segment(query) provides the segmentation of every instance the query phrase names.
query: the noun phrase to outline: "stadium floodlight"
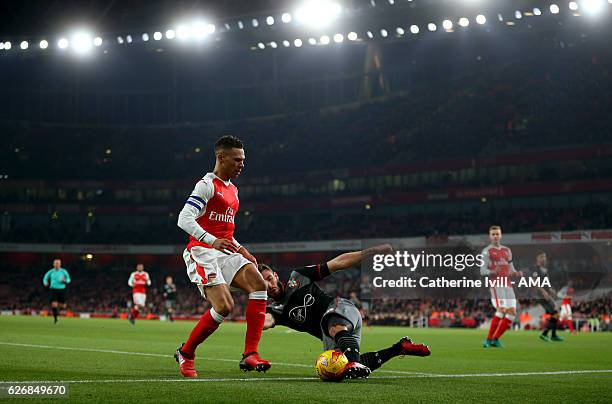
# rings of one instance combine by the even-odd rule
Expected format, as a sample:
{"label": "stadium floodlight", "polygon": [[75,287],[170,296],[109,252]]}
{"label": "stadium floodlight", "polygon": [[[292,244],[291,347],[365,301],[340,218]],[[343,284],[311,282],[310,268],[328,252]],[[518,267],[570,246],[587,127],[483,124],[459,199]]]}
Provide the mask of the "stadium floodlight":
{"label": "stadium floodlight", "polygon": [[165,34],[166,38],[171,40],[175,38],[176,36],[176,32],[174,30],[170,29],[165,32]]}
{"label": "stadium floodlight", "polygon": [[239,29],[242,30],[244,29],[244,23],[242,21],[238,21],[238,23],[237,24]]}
{"label": "stadium floodlight", "polygon": [[297,49],[298,48],[302,47],[303,43],[301,39],[300,40],[299,38],[294,40],[294,45]]}
{"label": "stadium floodlight", "polygon": [[0,50],[4,50],[5,49],[5,45],[4,42],[0,42]]}
{"label": "stadium floodlight", "polygon": [[191,26],[191,35],[195,38],[200,40],[205,38],[209,35],[215,32],[216,28],[215,24],[210,24],[203,21],[194,21]]}
{"label": "stadium floodlight", "polygon": [[522,19],[522,15],[521,11],[517,10],[515,12],[515,18],[518,19]]}
{"label": "stadium floodlight", "polygon": [[117,40],[118,44],[123,44],[124,42],[124,41],[123,37],[119,36],[118,35]]}
{"label": "stadium floodlight", "polygon": [[458,24],[462,27],[468,27],[470,23],[469,19],[465,17],[461,17],[463,18],[460,18]]}
{"label": "stadium floodlight", "polygon": [[317,43],[316,39],[311,37],[311,38],[308,39],[308,43],[313,46],[317,44]]}
{"label": "stadium floodlight", "polygon": [[401,27],[397,27],[396,30],[397,35],[402,36],[405,34],[405,30]]}
{"label": "stadium floodlight", "polygon": [[437,30],[437,27],[435,23],[429,23],[428,26],[429,31],[433,32]]}
{"label": "stadium floodlight", "polygon": [[99,47],[103,44],[103,40],[100,36],[94,38],[93,43],[94,46]]}
{"label": "stadium floodlight", "polygon": [[373,39],[374,37],[373,33],[371,31],[367,31],[367,33],[366,33],[368,37],[368,38]]}
{"label": "stadium floodlight", "polygon": [[580,3],[580,8],[586,13],[591,15],[595,15],[602,11],[603,5],[604,7],[604,1],[606,0],[582,0]]}
{"label": "stadium floodlight", "polygon": [[126,38],[126,42],[129,44],[133,42],[132,36],[131,35],[127,35]]}
{"label": "stadium floodlight", "polygon": [[275,49],[279,46],[278,45],[276,42],[272,41],[271,43],[270,41],[270,48],[271,46],[274,50]]}
{"label": "stadium floodlight", "polygon": [[253,27],[256,28],[259,26],[259,21],[255,18],[253,18],[251,22]]}
{"label": "stadium floodlight", "polygon": [[568,7],[569,5],[569,9],[573,11],[577,11],[579,8],[579,6],[577,2],[573,1],[570,1]]}
{"label": "stadium floodlight", "polygon": [[20,43],[20,48],[23,50],[27,50],[29,46],[29,43],[25,40]]}
{"label": "stadium floodlight", "polygon": [[157,31],[153,34],[153,36],[154,40],[158,41],[162,39],[163,36],[161,32]]}
{"label": "stadium floodlight", "polygon": [[411,33],[416,35],[417,34],[420,32],[420,28],[416,25],[411,25],[410,29]]}
{"label": "stadium floodlight", "polygon": [[500,13],[497,14],[498,20],[498,21],[503,22],[504,20],[504,18],[502,14]]}
{"label": "stadium floodlight", "polygon": [[284,40],[282,43],[284,47],[290,47],[290,42],[288,40]]}
{"label": "stadium floodlight", "polygon": [[551,13],[554,14],[558,14],[560,11],[560,9],[558,5],[553,3],[554,4],[551,4],[549,8]]}
{"label": "stadium floodlight", "polygon": [[536,8],[533,9],[533,14],[536,16],[541,16],[542,13],[540,9],[536,7]]}
{"label": "stadium floodlight", "polygon": [[347,36],[347,37],[350,41],[354,41],[357,40],[358,36],[356,32],[350,32]]}
{"label": "stadium floodlight", "polygon": [[270,26],[274,24],[275,22],[275,20],[273,16],[268,16],[266,19],[266,24]]}
{"label": "stadium floodlight", "polygon": [[388,36],[388,31],[385,29],[381,29],[380,32],[382,37],[385,38]]}
{"label": "stadium floodlight", "polygon": [[328,45],[330,42],[330,38],[328,37],[330,36],[324,35],[320,37],[320,43],[323,45]]}
{"label": "stadium floodlight", "polygon": [[338,33],[333,36],[334,43],[342,43],[344,40],[344,36],[342,34]]}
{"label": "stadium floodlight", "polygon": [[47,41],[43,39],[43,40],[40,41],[39,44],[40,49],[47,49],[48,47],[48,41]]}
{"label": "stadium floodlight", "polygon": [[90,34],[86,32],[78,32],[73,35],[71,39],[71,43],[72,47],[75,52],[80,54],[84,54],[90,51],[92,47],[92,39]]}
{"label": "stadium floodlight", "polygon": [[483,14],[479,14],[478,16],[477,14],[476,20],[477,24],[482,25],[486,23],[486,18]]}
{"label": "stadium floodlight", "polygon": [[142,37],[143,42],[148,42],[150,38],[149,39],[149,35],[148,33],[144,33],[143,32]]}
{"label": "stadium floodlight", "polygon": [[265,49],[265,44],[261,42],[258,43],[258,48],[261,49]]}
{"label": "stadium floodlight", "polygon": [[190,38],[192,33],[190,27],[184,24],[177,26],[176,33],[176,37],[180,40],[186,40]]}
{"label": "stadium floodlight", "polygon": [[286,12],[282,14],[281,18],[282,22],[286,24],[291,22],[292,20],[292,15],[289,13]]}
{"label": "stadium floodlight", "polygon": [[4,49],[6,50],[10,50],[12,47],[12,43],[10,41],[6,41],[4,44]]}
{"label": "stadium floodlight", "polygon": [[65,49],[68,47],[69,43],[68,39],[64,38],[60,38],[62,39],[59,39],[57,44],[60,49]]}
{"label": "stadium floodlight", "polygon": [[445,30],[451,30],[453,27],[453,22],[447,19],[443,21],[442,25]]}
{"label": "stadium floodlight", "polygon": [[310,0],[300,6],[295,13],[297,21],[306,26],[314,28],[320,28],[325,27],[338,18],[343,8],[338,3],[328,0]]}

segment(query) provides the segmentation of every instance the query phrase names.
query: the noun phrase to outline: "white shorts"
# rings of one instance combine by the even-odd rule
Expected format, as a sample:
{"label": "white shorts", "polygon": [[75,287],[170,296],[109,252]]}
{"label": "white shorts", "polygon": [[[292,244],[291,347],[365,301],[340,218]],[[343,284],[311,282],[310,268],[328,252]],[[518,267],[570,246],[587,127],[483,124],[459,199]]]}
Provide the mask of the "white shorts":
{"label": "white shorts", "polygon": [[563,304],[561,307],[560,313],[560,317],[564,319],[568,319],[571,320],[572,318],[572,312],[571,305],[567,304]]}
{"label": "white shorts", "polygon": [[237,272],[243,267],[251,262],[242,255],[237,253],[226,254],[215,249],[195,246],[190,251],[185,250],[183,256],[187,269],[187,273],[190,280],[197,285],[203,297],[205,297],[204,290],[205,287],[223,284],[230,286]]}
{"label": "white shorts", "polygon": [[133,293],[133,303],[136,305],[142,306],[144,307],[146,303],[146,294],[144,293]]}
{"label": "white shorts", "polygon": [[492,303],[495,308],[502,308],[507,309],[512,308],[516,309],[516,300],[514,291],[512,287],[493,287],[495,288],[490,288],[491,292],[491,299]]}

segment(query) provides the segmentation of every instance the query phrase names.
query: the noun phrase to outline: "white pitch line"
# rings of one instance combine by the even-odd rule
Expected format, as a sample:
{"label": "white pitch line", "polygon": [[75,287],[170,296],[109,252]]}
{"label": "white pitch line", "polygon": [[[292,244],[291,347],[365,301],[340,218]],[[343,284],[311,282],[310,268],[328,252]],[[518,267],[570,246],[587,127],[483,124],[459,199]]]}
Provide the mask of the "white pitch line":
{"label": "white pitch line", "polygon": [[[520,372],[492,373],[452,374],[437,374],[413,372],[394,371],[376,370],[377,374],[384,373],[389,373],[400,374],[403,376],[375,376],[371,379],[401,379],[424,378],[466,378],[489,377],[552,375],[568,375],[583,374],[612,373],[612,369],[597,369],[595,370],[575,370]],[[223,381],[278,381],[301,380],[319,380],[315,377],[283,377],[279,378],[219,378],[197,379],[138,379],[86,380],[64,381],[67,383],[100,383],[123,382],[135,383],[140,381],[145,382],[200,382]],[[0,345],[16,346],[49,349],[106,353],[169,358],[173,358],[173,355],[101,349],[68,347],[4,342],[0,341]],[[312,365],[273,362],[275,365],[312,368]],[[204,358],[204,360],[217,361],[228,361],[235,362],[235,360],[218,358]],[[17,383],[28,383],[18,381],[10,382],[0,381],[0,384]],[[39,383],[56,382],[62,381],[38,381]]]}
{"label": "white pitch line", "polygon": [[[155,383],[162,382],[179,383],[183,382],[192,383],[221,382],[262,382],[285,381],[318,381],[318,377],[262,377],[258,378],[215,378],[187,379],[183,378],[169,379],[104,379],[66,380],[56,380],[12,381],[0,381],[0,388],[4,388],[2,384],[31,384],[35,383],[44,384],[68,384],[72,383],[76,384],[109,383]],[[591,374],[604,373],[612,373],[612,369],[607,370],[585,370],[563,371],[535,372],[486,373],[470,374],[429,374],[397,376],[375,376],[368,378],[373,380],[396,379],[442,378],[468,378],[491,377],[526,376]]]}
{"label": "white pitch line", "polygon": [[[4,342],[0,341],[0,345],[16,346],[23,347],[47,349],[90,352],[140,356],[158,357],[165,358],[174,358],[173,355],[164,354],[148,353],[115,350],[90,348],[68,347],[31,344]],[[315,365],[297,364],[293,363],[273,362],[273,365],[285,366],[292,367],[311,368]],[[380,370],[376,372],[413,375],[423,375],[427,373],[403,371]],[[200,357],[198,358],[205,361],[236,362],[236,359],[215,358],[205,357]]]}

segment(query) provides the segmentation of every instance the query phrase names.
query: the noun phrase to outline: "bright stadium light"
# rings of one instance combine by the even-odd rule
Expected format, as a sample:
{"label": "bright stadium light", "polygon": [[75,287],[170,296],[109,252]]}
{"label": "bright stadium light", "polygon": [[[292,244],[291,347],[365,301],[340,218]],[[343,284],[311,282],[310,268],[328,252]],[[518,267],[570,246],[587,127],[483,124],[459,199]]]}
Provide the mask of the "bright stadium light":
{"label": "bright stadium light", "polygon": [[287,13],[283,13],[281,17],[282,22],[286,24],[291,22],[292,20],[292,16],[291,14],[286,12]]}
{"label": "bright stadium light", "polygon": [[334,43],[342,43],[344,39],[344,36],[342,34],[338,33],[333,36]]}
{"label": "bright stadium light", "polygon": [[126,37],[126,41],[129,45],[130,44],[133,42],[133,39],[131,35],[127,35]]}
{"label": "bright stadium light", "polygon": [[144,33],[143,32],[142,37],[143,42],[148,42],[150,38],[149,39],[149,35],[148,33]]}
{"label": "bright stadium light", "polygon": [[468,27],[470,23],[469,19],[465,17],[463,17],[459,19],[459,22],[458,22],[461,27]]}
{"label": "bright stadium light", "polygon": [[266,19],[266,24],[270,26],[274,24],[275,22],[275,20],[273,16],[268,16]]}
{"label": "bright stadium light", "polygon": [[162,39],[163,36],[161,32],[158,31],[153,34],[153,36],[154,40],[158,41]]}
{"label": "bright stadium light", "polygon": [[558,5],[553,3],[554,4],[551,4],[549,8],[551,13],[554,14],[558,14],[560,11],[560,9]]}
{"label": "bright stadium light", "polygon": [[515,17],[516,19],[520,19],[522,18],[522,14],[521,11],[517,10],[515,12]]}
{"label": "bright stadium light", "polygon": [[244,29],[244,23],[242,21],[238,21],[238,23],[237,24],[239,29],[242,30]]}
{"label": "bright stadium light", "polygon": [[71,39],[71,43],[74,51],[77,53],[82,54],[86,53],[90,51],[92,47],[92,39],[89,33],[84,32],[80,32],[73,35]]}
{"label": "bright stadium light", "polygon": [[388,31],[385,29],[381,29],[380,32],[382,37],[385,38],[388,36]]}
{"label": "bright stadium light", "polygon": [[4,50],[5,49],[5,45],[4,42],[0,42],[0,50]]}
{"label": "bright stadium light", "polygon": [[445,30],[451,30],[453,27],[453,22],[447,19],[443,21],[442,25]]}
{"label": "bright stadium light", "polygon": [[429,31],[433,32],[437,30],[437,27],[435,23],[429,23],[428,26]]}
{"label": "bright stadium light", "polygon": [[119,36],[118,35],[117,40],[118,44],[123,44],[124,42],[124,41],[123,37]]}
{"label": "bright stadium light", "polygon": [[580,8],[586,13],[591,15],[595,15],[602,11],[604,4],[604,0],[582,0],[580,3]]}
{"label": "bright stadium light", "polygon": [[329,36],[325,35],[324,35],[320,37],[320,42],[322,45],[326,45],[330,43],[330,39]]}
{"label": "bright stadium light", "polygon": [[29,43],[25,40],[20,43],[20,48],[23,50],[27,50],[29,46]]}
{"label": "bright stadium light", "polygon": [[303,43],[301,39],[300,40],[299,38],[294,40],[294,45],[297,49],[298,48],[302,47]]}
{"label": "bright stadium light", "polygon": [[191,35],[195,38],[200,40],[205,38],[209,35],[215,32],[216,28],[214,24],[205,23],[204,21],[197,21],[192,23],[191,28]]}
{"label": "bright stadium light", "polygon": [[40,49],[47,49],[48,47],[48,41],[47,41],[43,39],[43,40],[40,41],[39,44]]}
{"label": "bright stadium light", "polygon": [[577,11],[579,8],[579,6],[577,2],[573,1],[570,1],[568,7],[569,5],[569,9],[573,11]]}
{"label": "bright stadium light", "polygon": [[272,41],[271,43],[270,41],[270,48],[271,46],[274,50],[275,49],[279,46],[278,45],[276,42]]}
{"label": "bright stadium light", "polygon": [[255,18],[253,18],[251,22],[253,27],[256,28],[259,26],[259,21]]}
{"label": "bright stadium light", "polygon": [[66,49],[68,47],[69,43],[67,39],[65,38],[60,38],[57,44],[60,49]]}
{"label": "bright stadium light", "polygon": [[180,40],[186,40],[190,38],[191,36],[191,30],[189,26],[185,25],[179,25],[176,30],[176,37]]}
{"label": "bright stadium light", "polygon": [[356,32],[350,32],[347,36],[347,37],[350,41],[354,41],[357,40],[358,36]]}
{"label": "bright stadium light", "polygon": [[308,39],[308,43],[313,46],[317,44],[317,43],[316,39],[311,37],[311,38]]}
{"label": "bright stadium light", "polygon": [[93,43],[94,46],[99,47],[103,44],[103,40],[100,36],[94,38]]}
{"label": "bright stadium light", "polygon": [[342,10],[341,6],[337,3],[327,0],[311,0],[306,2],[301,6],[298,9],[295,14],[297,21],[304,25],[316,28],[320,28],[325,27],[338,18]]}
{"label": "bright stadium light", "polygon": [[418,34],[420,32],[420,28],[416,25],[411,25],[410,30],[412,34]]}
{"label": "bright stadium light", "polygon": [[401,27],[397,27],[396,30],[397,35],[402,36],[405,34],[405,30]]}
{"label": "bright stadium light", "polygon": [[258,43],[258,48],[261,49],[265,49],[265,44],[261,42]]}
{"label": "bright stadium light", "polygon": [[290,42],[288,40],[284,40],[282,43],[284,47],[290,47]]}
{"label": "bright stadium light", "polygon": [[374,37],[373,33],[371,31],[367,31],[366,36],[367,34],[368,38],[373,39]]}
{"label": "bright stadium light", "polygon": [[165,32],[165,34],[166,38],[171,40],[175,38],[176,36],[176,32],[174,30],[170,29]]}
{"label": "bright stadium light", "polygon": [[487,21],[485,16],[481,14],[479,14],[476,18],[476,20],[477,24],[482,25],[486,23],[486,21]]}
{"label": "bright stadium light", "polygon": [[4,44],[4,49],[6,50],[10,50],[12,47],[12,43],[10,41],[6,41]]}
{"label": "bright stadium light", "polygon": [[541,16],[542,13],[540,9],[536,7],[536,8],[533,9],[533,14],[536,16]]}

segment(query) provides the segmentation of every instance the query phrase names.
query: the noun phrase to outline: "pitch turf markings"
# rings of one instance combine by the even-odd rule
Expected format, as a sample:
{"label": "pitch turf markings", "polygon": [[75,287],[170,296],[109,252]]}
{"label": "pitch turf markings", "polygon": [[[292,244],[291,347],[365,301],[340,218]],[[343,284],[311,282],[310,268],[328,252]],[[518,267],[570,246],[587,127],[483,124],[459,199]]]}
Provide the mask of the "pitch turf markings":
{"label": "pitch turf markings", "polygon": [[[544,376],[590,374],[605,374],[612,373],[612,369],[597,369],[593,370],[574,370],[552,371],[522,372],[488,373],[453,374],[437,374],[414,372],[393,371],[377,370],[377,374],[384,373],[402,374],[397,376],[374,376],[370,379],[403,379],[426,378],[463,378],[525,376]],[[0,381],[0,384],[21,383],[50,383],[54,382],[71,383],[123,383],[156,382],[208,382],[241,381],[247,382],[258,381],[306,381],[319,380],[315,377],[265,377],[261,378],[214,378],[192,379],[102,379],[56,381]],[[174,358],[171,355],[101,349],[68,347],[4,342],[0,341],[0,345],[47,349],[79,351],[155,357]],[[275,365],[312,368],[312,365],[273,362]],[[232,359],[208,358],[204,360],[230,362],[236,362]]]}

